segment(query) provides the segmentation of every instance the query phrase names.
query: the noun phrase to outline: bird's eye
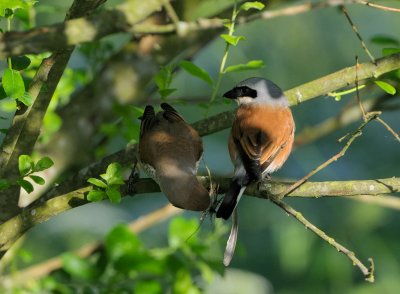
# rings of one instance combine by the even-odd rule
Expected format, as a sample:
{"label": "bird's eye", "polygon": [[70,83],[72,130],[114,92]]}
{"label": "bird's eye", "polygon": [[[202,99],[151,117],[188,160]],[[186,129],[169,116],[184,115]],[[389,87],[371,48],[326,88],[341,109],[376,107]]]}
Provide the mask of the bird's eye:
{"label": "bird's eye", "polygon": [[254,98],[257,97],[257,91],[246,86],[242,86],[244,87],[240,87],[240,93],[239,97],[250,97]]}

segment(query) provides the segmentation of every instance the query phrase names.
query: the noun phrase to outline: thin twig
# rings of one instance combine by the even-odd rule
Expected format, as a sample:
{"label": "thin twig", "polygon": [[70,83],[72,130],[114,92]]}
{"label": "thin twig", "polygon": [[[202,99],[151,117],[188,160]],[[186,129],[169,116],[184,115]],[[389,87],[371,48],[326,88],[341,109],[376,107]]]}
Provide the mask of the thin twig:
{"label": "thin twig", "polygon": [[394,131],[386,122],[379,117],[376,120],[386,127],[389,132],[394,136],[396,140],[400,142],[400,138],[399,134]]}
{"label": "thin twig", "polygon": [[358,56],[356,56],[356,71],[355,69],[356,76],[355,80],[356,92],[356,98],[360,109],[362,113],[363,119],[365,122],[367,118],[367,115],[360,98],[359,92],[358,79],[358,71],[359,65],[358,60]]}
{"label": "thin twig", "polygon": [[345,145],[339,153],[338,153],[309,173],[301,179],[297,181],[286,190],[282,194],[278,196],[278,199],[281,199],[288,194],[306,182],[309,178],[317,173],[321,170],[325,168],[333,162],[338,160],[340,157],[344,156],[347,150],[357,137],[359,137],[363,128],[371,121],[377,118],[380,112],[371,112],[367,114],[367,119],[357,128],[355,132],[353,132]]}
{"label": "thin twig", "polygon": [[377,4],[367,1],[365,1],[355,0],[354,3],[357,3],[366,5],[373,8],[380,9],[386,11],[396,12],[400,12],[400,8],[395,8],[381,5]]}
{"label": "thin twig", "polygon": [[[47,275],[51,272],[62,267],[62,262],[59,256],[48,260],[42,263],[37,264],[13,274],[10,276],[6,276],[0,279],[1,284],[6,287],[12,284],[12,286],[24,284],[34,279],[39,279]],[[182,213],[184,211],[169,204],[168,204],[163,207],[148,214],[140,217],[129,224],[129,227],[131,231],[137,234],[175,215]],[[77,256],[86,257],[92,254],[102,245],[99,241],[84,246],[74,252]]]}
{"label": "thin twig", "polygon": [[368,269],[355,255],[355,253],[349,250],[342,245],[337,242],[331,237],[324,232],[309,221],[299,212],[289,205],[284,202],[280,200],[271,198],[271,201],[289,214],[295,218],[301,223],[308,229],[309,229],[318,236],[336,249],[340,252],[346,255],[352,262],[356,266],[360,269],[364,276],[366,281],[370,282],[374,282],[374,269],[373,262],[372,258],[369,258],[370,266]]}
{"label": "thin twig", "polygon": [[170,0],[164,0],[164,1],[163,5],[168,15],[176,27],[178,28],[179,22],[179,18],[176,13],[174,9],[169,1]]}
{"label": "thin twig", "polygon": [[361,43],[362,48],[363,48],[371,60],[374,64],[376,63],[375,59],[368,49],[360,34],[359,33],[357,28],[352,21],[344,5],[342,5],[341,8],[342,11],[346,17],[353,30],[360,41]]}

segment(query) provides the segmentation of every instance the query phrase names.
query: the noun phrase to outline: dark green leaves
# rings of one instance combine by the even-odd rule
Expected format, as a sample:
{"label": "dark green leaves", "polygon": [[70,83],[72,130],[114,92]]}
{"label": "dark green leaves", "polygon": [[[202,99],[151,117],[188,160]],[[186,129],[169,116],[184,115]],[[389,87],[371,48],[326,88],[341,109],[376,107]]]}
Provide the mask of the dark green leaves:
{"label": "dark green leaves", "polygon": [[14,57],[11,57],[12,67],[13,69],[18,71],[26,69],[29,65],[30,65],[31,61],[27,56],[18,56]]}
{"label": "dark green leaves", "polygon": [[170,84],[172,83],[173,71],[175,67],[175,65],[169,65],[161,68],[159,72],[156,74],[155,78],[155,82],[158,87],[158,90],[160,94],[163,99],[173,93],[177,89],[170,88]]}
{"label": "dark green leaves", "polygon": [[31,193],[33,191],[33,187],[31,183],[24,178],[28,177],[36,183],[36,184],[43,185],[45,184],[45,180],[41,177],[33,174],[33,173],[45,170],[49,168],[54,164],[52,160],[48,157],[42,157],[39,161],[35,163],[29,155],[20,155],[18,159],[18,164],[19,172],[21,177],[17,180],[17,184],[21,186],[27,193]]}
{"label": "dark green leaves", "polygon": [[224,73],[242,71],[251,70],[263,68],[265,65],[263,61],[261,60],[252,60],[245,64],[240,64],[229,66],[224,70]]}
{"label": "dark green leaves", "polygon": [[209,74],[204,70],[193,63],[189,61],[181,61],[180,63],[180,67],[190,74],[204,81],[210,85],[211,87],[213,83],[213,82]]}
{"label": "dark green leaves", "polygon": [[101,179],[94,178],[90,178],[86,181],[94,186],[94,189],[87,194],[87,200],[95,202],[95,201],[99,201],[105,198],[109,198],[112,203],[119,203],[122,197],[119,191],[119,187],[124,184],[121,167],[118,163],[111,163],[107,168],[106,173],[100,175]]}
{"label": "dark green leaves", "polygon": [[132,233],[127,226],[123,225],[118,225],[109,233],[106,239],[105,244],[107,254],[111,260],[116,260],[125,255],[131,255],[136,254],[142,247],[141,243],[137,236]]}

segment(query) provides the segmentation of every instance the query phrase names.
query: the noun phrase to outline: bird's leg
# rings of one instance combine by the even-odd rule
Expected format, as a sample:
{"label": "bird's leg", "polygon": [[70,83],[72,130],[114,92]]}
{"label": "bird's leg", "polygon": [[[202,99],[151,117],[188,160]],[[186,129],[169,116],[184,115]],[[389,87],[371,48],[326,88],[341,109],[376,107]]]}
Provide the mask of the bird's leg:
{"label": "bird's leg", "polygon": [[139,179],[139,173],[136,168],[137,164],[136,162],[132,169],[130,176],[129,176],[126,188],[126,192],[129,194],[133,195],[136,193],[135,188],[135,184]]}
{"label": "bird's leg", "polygon": [[[271,174],[266,173],[264,177],[264,179],[265,179],[269,181],[272,179],[270,175]],[[262,181],[262,180],[258,182],[257,183],[257,190],[259,191],[261,187]]]}

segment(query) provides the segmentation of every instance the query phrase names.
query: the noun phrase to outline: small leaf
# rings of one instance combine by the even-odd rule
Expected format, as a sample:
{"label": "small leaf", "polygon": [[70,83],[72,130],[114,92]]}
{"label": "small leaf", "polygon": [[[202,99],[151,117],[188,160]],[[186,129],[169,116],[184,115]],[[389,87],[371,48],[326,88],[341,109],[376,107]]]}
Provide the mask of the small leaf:
{"label": "small leaf", "polygon": [[95,267],[91,265],[88,261],[72,253],[65,253],[61,256],[61,260],[63,265],[63,269],[72,276],[78,278],[85,280],[89,280],[93,279],[96,275],[96,271]]}
{"label": "small leaf", "polygon": [[88,182],[95,186],[102,188],[107,188],[107,184],[102,181],[99,179],[94,178],[90,178],[86,181]]}
{"label": "small leaf", "polygon": [[34,189],[32,184],[28,181],[22,179],[18,179],[20,180],[17,180],[17,182],[28,194],[32,192]]}
{"label": "small leaf", "polygon": [[0,179],[0,191],[8,188],[10,185],[9,181],[5,179]]}
{"label": "small leaf", "polygon": [[21,74],[17,71],[7,68],[4,72],[2,79],[2,82],[5,93],[6,92],[7,96],[15,99],[20,97],[24,94],[25,90],[25,87]]}
{"label": "small leaf", "polygon": [[119,163],[113,162],[115,163],[112,163],[108,166],[105,174],[100,175],[107,183],[109,185],[120,185],[124,184],[124,180],[123,182],[121,167]]}
{"label": "small leaf", "polygon": [[396,89],[391,85],[388,83],[381,81],[374,81],[374,83],[378,85],[382,90],[389,94],[394,95],[396,93]]}
{"label": "small leaf", "polygon": [[341,101],[341,97],[342,96],[339,95],[335,96],[335,101]]}
{"label": "small leaf", "polygon": [[[185,243],[190,244],[196,243],[197,241],[196,235],[193,235],[197,228],[199,224],[196,219],[186,219],[182,217],[177,217],[172,220],[169,226],[168,239],[170,247],[176,248],[180,246]],[[190,240],[188,238],[191,236]]]}
{"label": "small leaf", "polygon": [[255,2],[246,2],[241,5],[239,9],[240,10],[242,10],[247,11],[251,9],[262,10],[265,6],[264,4],[258,1],[253,1]]}
{"label": "small leaf", "polygon": [[236,46],[240,40],[245,39],[243,36],[233,36],[226,34],[221,34],[220,36],[228,43],[234,46]]}
{"label": "small leaf", "polygon": [[105,192],[103,191],[97,190],[93,190],[88,193],[87,198],[88,201],[95,202],[103,200],[106,196]]}
{"label": "small leaf", "polygon": [[22,56],[11,57],[12,65],[12,67],[13,69],[18,71],[26,69],[30,64],[31,62],[30,58],[28,58],[28,57],[24,55]]}
{"label": "small leaf", "polygon": [[21,176],[23,176],[29,172],[32,168],[33,164],[31,157],[28,155],[20,155],[18,160],[19,166],[19,171]]}
{"label": "small leaf", "polygon": [[105,245],[106,251],[111,260],[116,260],[122,256],[128,254],[135,254],[141,249],[142,245],[140,241],[136,235],[131,232],[127,226],[123,225],[118,225],[109,232],[106,238]]}
{"label": "small leaf", "polygon": [[385,56],[391,55],[394,54],[400,53],[400,48],[383,48],[382,51],[382,55]]}
{"label": "small leaf", "polygon": [[36,172],[45,170],[49,168],[54,165],[54,162],[48,157],[43,157],[34,165],[33,170]]}
{"label": "small leaf", "polygon": [[377,35],[373,37],[369,40],[373,43],[381,45],[395,45],[395,46],[399,45],[399,41],[396,39],[390,36],[382,35]]}
{"label": "small leaf", "polygon": [[121,195],[119,191],[115,189],[108,189],[107,188],[106,193],[111,202],[117,204],[115,203],[120,203],[121,199]]}
{"label": "small leaf", "polygon": [[159,92],[162,98],[166,98],[167,97],[177,90],[178,89],[162,89],[164,90],[159,90]]}
{"label": "small leaf", "polygon": [[7,113],[14,112],[15,112],[17,108],[17,104],[15,99],[9,98],[5,98],[7,99],[0,100],[0,110]]}
{"label": "small leaf", "polygon": [[44,185],[45,184],[45,180],[41,177],[36,175],[30,175],[29,177],[36,183],[40,185]]}
{"label": "small leaf", "polygon": [[33,104],[33,100],[31,96],[28,92],[24,92],[24,94],[22,96],[18,97],[18,100],[23,103],[23,104],[27,106],[31,106]]}
{"label": "small leaf", "polygon": [[232,72],[242,71],[258,69],[263,68],[265,65],[263,61],[261,60],[252,60],[245,64],[240,64],[229,66],[224,70],[225,73]]}
{"label": "small leaf", "polygon": [[209,74],[203,69],[199,67],[193,63],[189,61],[184,61],[186,60],[180,62],[181,69],[182,68],[190,74],[204,81],[210,85],[211,87],[213,83],[213,82]]}

